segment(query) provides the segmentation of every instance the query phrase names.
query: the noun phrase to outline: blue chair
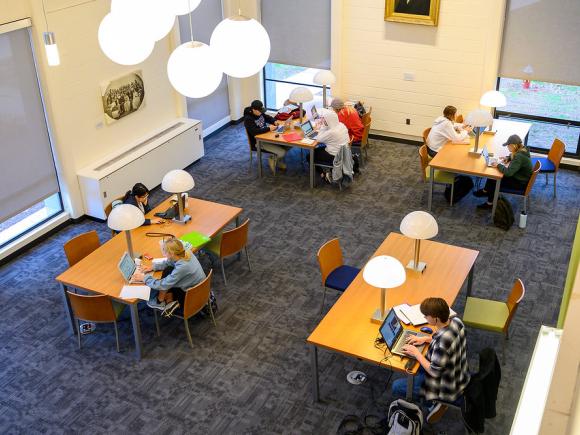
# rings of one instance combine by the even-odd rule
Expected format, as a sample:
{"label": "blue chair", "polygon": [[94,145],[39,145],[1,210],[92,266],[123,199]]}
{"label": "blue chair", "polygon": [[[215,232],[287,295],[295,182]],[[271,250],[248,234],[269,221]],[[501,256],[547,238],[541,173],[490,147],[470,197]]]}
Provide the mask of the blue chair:
{"label": "blue chair", "polygon": [[320,310],[321,314],[325,303],[326,288],[330,288],[342,292],[347,288],[359,273],[361,269],[346,265],[344,265],[342,253],[338,239],[334,238],[323,245],[318,251],[317,256],[321,272],[323,291],[323,297]]}
{"label": "blue chair", "polygon": [[546,184],[548,184],[548,173],[554,173],[554,191],[553,196],[556,197],[556,178],[560,163],[565,151],[565,144],[558,139],[554,139],[553,143],[548,153],[547,157],[537,158],[532,158],[532,165],[535,165],[538,160],[541,164],[541,168],[540,173],[546,173]]}

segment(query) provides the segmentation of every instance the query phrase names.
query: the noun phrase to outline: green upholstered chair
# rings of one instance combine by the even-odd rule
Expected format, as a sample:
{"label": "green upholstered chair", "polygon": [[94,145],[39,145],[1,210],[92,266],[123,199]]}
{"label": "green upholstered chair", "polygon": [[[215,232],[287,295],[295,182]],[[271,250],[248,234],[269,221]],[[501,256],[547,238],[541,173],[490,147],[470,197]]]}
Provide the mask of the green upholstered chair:
{"label": "green upholstered chair", "polygon": [[227,287],[227,283],[224,266],[224,258],[239,253],[243,250],[245,251],[248,267],[251,272],[251,266],[247,248],[249,226],[250,220],[246,218],[246,221],[239,226],[231,230],[221,232],[208,243],[203,249],[220,260],[223,280]]}
{"label": "green upholstered chair", "polygon": [[[450,205],[453,205],[454,184],[455,174],[443,171],[438,170],[434,170],[434,184],[451,185]],[[428,154],[426,145],[422,145],[419,149],[419,153],[421,168],[421,173],[423,182],[426,183],[430,182],[430,172],[429,163],[430,159]]]}
{"label": "green upholstered chair", "polygon": [[523,298],[525,293],[525,288],[523,283],[520,279],[516,279],[510,294],[506,302],[483,299],[472,297],[467,297],[463,318],[464,324],[476,328],[502,334],[505,338],[502,341],[502,358],[505,362],[505,344],[509,337],[509,327],[519,304]]}

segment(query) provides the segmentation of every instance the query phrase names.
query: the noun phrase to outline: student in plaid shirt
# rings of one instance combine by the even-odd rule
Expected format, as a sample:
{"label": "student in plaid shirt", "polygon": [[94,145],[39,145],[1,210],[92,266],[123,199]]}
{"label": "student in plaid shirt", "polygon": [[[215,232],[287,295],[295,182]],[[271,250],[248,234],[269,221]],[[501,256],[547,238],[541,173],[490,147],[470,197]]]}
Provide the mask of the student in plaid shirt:
{"label": "student in plaid shirt", "polygon": [[[449,307],[445,300],[440,298],[427,298],[421,304],[420,309],[430,325],[437,331],[432,336],[412,337],[407,339],[407,343],[403,348],[404,352],[416,358],[421,367],[414,379],[413,390],[413,397],[422,396],[428,401],[438,400],[436,401],[455,402],[469,383],[470,377],[467,360],[467,349],[465,333],[465,326],[459,318],[449,319]],[[447,407],[439,402],[430,405],[427,421],[431,423],[441,418]],[[406,390],[406,379],[399,379],[393,382],[393,396],[405,396]],[[430,343],[427,353],[424,357],[416,346],[425,343]]]}

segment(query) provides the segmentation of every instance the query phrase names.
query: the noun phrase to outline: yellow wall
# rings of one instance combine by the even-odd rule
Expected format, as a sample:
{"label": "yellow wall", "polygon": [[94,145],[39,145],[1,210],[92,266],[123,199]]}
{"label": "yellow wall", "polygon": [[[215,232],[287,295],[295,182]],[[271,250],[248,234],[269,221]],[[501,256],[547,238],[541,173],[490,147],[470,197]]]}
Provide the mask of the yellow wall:
{"label": "yellow wall", "polygon": [[[364,100],[365,104],[373,107],[373,130],[419,137],[424,129],[431,126],[434,118],[441,114],[443,106],[450,104],[455,105],[463,115],[479,106],[479,98],[486,90],[495,89],[500,52],[505,0],[441,0],[438,27],[384,21],[385,0],[333,0],[332,67],[339,80],[334,90],[340,95],[349,99]],[[403,73],[415,74],[415,81],[403,81]],[[412,125],[405,125],[408,117]]]}
{"label": "yellow wall", "polygon": [[[55,33],[61,58],[61,66],[47,67],[42,39],[45,26],[41,0],[0,0],[0,24],[30,16],[33,24],[32,37],[45,103],[50,123],[54,149],[65,207],[72,217],[78,217],[84,214],[76,173],[81,168],[126,144],[145,137],[148,133],[183,114],[184,99],[176,94],[167,79],[166,64],[173,45],[170,36],[158,42],[151,56],[142,64],[135,66],[122,66],[114,63],[104,56],[98,45],[97,32],[100,21],[109,10],[110,1],[62,0],[45,0],[49,27]],[[100,84],[134,70],[142,70],[146,94],[144,107],[137,112],[111,125],[104,125],[100,95]]]}

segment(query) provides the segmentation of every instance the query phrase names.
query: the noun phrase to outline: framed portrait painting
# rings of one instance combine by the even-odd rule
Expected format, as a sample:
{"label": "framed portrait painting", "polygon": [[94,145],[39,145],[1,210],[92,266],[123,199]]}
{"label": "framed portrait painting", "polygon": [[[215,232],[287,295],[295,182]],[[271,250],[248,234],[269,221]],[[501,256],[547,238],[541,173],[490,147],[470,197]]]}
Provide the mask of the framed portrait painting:
{"label": "framed portrait painting", "polygon": [[385,20],[388,21],[437,26],[440,0],[385,0]]}

